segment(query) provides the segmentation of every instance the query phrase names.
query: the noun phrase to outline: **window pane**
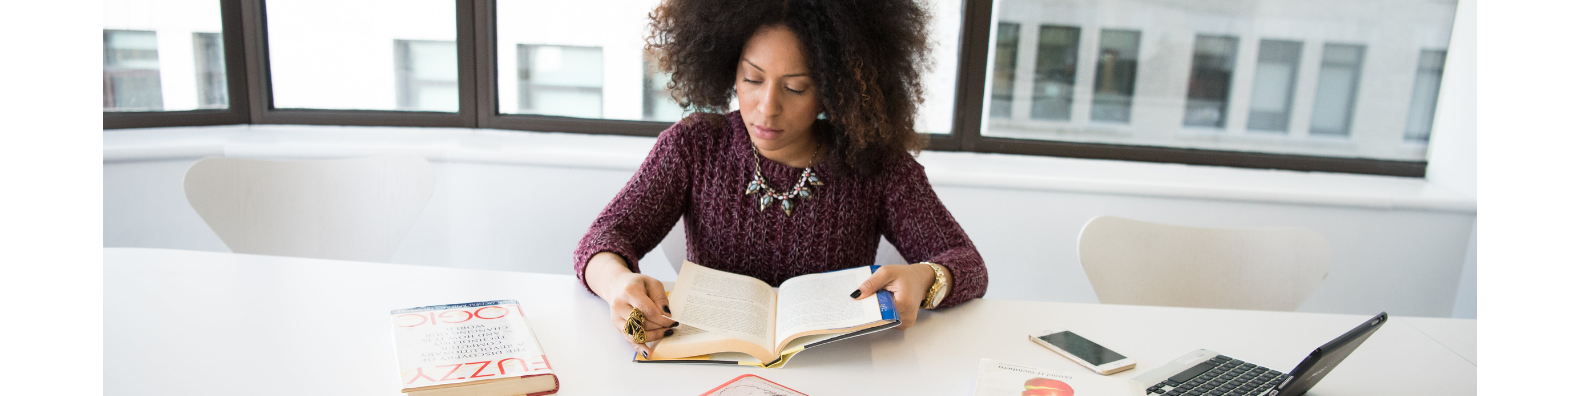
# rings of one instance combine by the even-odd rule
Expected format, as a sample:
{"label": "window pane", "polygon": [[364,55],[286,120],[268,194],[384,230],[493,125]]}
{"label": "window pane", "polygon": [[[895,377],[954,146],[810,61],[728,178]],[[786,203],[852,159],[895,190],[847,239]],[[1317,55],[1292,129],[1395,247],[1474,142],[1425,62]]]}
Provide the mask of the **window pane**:
{"label": "window pane", "polygon": [[1135,89],[1135,81],[1139,55],[1140,31],[1104,29],[1101,34],[1093,101],[1092,120],[1125,123],[1130,121],[1132,97]]}
{"label": "window pane", "polygon": [[1248,127],[1257,130],[1286,132],[1291,112],[1291,103],[1300,61],[1302,46],[1300,42],[1273,40],[1262,40],[1258,52],[1258,59],[1250,104]]}
{"label": "window pane", "polygon": [[455,112],[459,105],[457,76],[455,2],[404,0],[272,0],[265,2],[270,72],[274,108],[438,111]]}
{"label": "window pane", "polygon": [[1011,114],[1011,106],[1019,40],[1020,25],[1015,23],[1004,23],[1000,22],[998,27],[994,61],[994,72],[992,80],[992,90],[989,116],[997,118],[1009,118]]}
{"label": "window pane", "polygon": [[1365,47],[1360,45],[1334,44],[1326,44],[1323,51],[1321,67],[1315,97],[1310,132],[1314,135],[1331,135],[1346,136],[1350,134],[1350,125],[1355,101],[1356,89],[1360,80],[1361,65],[1364,59]]}
{"label": "window pane", "polygon": [[1186,105],[1185,124],[1189,126],[1211,127],[1220,128],[1224,127],[1227,116],[1229,93],[1237,54],[1238,38],[1226,36],[1197,36],[1195,46]]}
{"label": "window pane", "polygon": [[592,118],[600,118],[603,110],[603,48],[544,45],[518,45],[517,75],[519,99],[518,104],[520,113],[527,113]]}
{"label": "window pane", "polygon": [[1050,120],[1069,120],[1073,95],[1078,43],[1080,35],[1079,28],[1043,25],[1040,29],[1036,57],[1037,61],[1033,88],[1031,118]]}
{"label": "window pane", "polygon": [[[644,49],[649,15],[658,4],[659,0],[625,0],[605,2],[560,2],[517,0],[497,0],[497,36],[498,112],[505,114],[532,114],[590,118],[671,122],[680,120],[686,112],[675,103],[666,87],[670,77],[658,68],[655,58]],[[960,0],[937,0],[928,2],[935,18],[931,40],[939,45],[932,49],[936,60],[933,71],[922,76],[926,98],[915,125],[919,131],[948,133],[952,125],[960,20]]]}
{"label": "window pane", "polygon": [[1414,85],[1405,134],[1405,139],[1417,141],[1427,141],[1432,127],[1446,54],[1444,50],[1423,50],[1420,54]]}
{"label": "window pane", "polygon": [[219,0],[105,0],[104,5],[103,56],[103,111],[177,111],[201,109],[226,109],[228,105]]}
{"label": "window pane", "polygon": [[1140,1],[996,0],[983,110],[983,136],[1022,139],[1349,158],[1424,161],[1424,147],[1442,75],[1442,49],[1447,48],[1458,1],[1292,0],[1247,0],[1235,2]]}

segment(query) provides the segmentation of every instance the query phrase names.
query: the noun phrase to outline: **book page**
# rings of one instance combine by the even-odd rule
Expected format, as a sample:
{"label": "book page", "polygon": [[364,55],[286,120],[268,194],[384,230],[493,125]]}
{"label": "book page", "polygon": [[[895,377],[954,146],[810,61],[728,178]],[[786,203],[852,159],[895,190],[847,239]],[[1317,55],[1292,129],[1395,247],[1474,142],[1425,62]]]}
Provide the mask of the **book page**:
{"label": "book page", "polygon": [[883,320],[878,298],[872,296],[862,300],[853,300],[849,294],[858,288],[873,272],[868,266],[838,271],[798,276],[783,282],[780,287],[777,308],[776,345],[783,344],[786,339],[804,331],[849,328]]}
{"label": "book page", "polygon": [[671,296],[670,301],[674,319],[688,326],[692,326],[715,334],[744,340],[762,347],[765,352],[773,351],[775,296],[773,288],[756,278],[710,269],[688,261],[684,263]]}

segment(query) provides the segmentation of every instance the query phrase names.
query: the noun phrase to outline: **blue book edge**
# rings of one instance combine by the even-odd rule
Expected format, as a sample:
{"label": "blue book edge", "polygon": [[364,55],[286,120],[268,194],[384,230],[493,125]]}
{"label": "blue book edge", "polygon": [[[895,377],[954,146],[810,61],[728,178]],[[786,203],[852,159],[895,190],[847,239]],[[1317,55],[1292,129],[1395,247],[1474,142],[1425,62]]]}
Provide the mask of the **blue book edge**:
{"label": "blue book edge", "polygon": [[[887,321],[892,321],[899,320],[892,293],[886,290],[880,290],[875,294],[880,306],[880,310],[882,314],[882,318]],[[880,266],[877,265],[868,266],[872,272],[876,272]]]}

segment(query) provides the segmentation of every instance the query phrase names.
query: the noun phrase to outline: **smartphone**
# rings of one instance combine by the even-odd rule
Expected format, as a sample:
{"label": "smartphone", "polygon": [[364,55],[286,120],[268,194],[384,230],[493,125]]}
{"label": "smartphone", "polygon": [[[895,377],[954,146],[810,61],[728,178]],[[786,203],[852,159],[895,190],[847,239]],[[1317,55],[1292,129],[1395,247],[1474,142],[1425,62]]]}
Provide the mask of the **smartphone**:
{"label": "smartphone", "polygon": [[1067,330],[1050,330],[1039,334],[1029,335],[1030,340],[1051,350],[1093,371],[1103,375],[1107,375],[1127,370],[1135,367],[1134,360]]}

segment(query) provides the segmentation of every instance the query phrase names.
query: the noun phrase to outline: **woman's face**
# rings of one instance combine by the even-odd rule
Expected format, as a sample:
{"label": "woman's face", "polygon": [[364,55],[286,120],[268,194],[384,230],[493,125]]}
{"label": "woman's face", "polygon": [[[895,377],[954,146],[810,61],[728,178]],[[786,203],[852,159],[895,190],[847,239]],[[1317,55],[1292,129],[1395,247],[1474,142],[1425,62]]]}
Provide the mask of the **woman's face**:
{"label": "woman's face", "polygon": [[812,144],[811,127],[821,111],[817,93],[799,42],[792,32],[782,25],[761,27],[745,44],[737,69],[735,84],[741,115],[753,142],[764,154],[782,162],[803,160],[799,158],[786,158],[787,155],[810,156],[815,148]]}

